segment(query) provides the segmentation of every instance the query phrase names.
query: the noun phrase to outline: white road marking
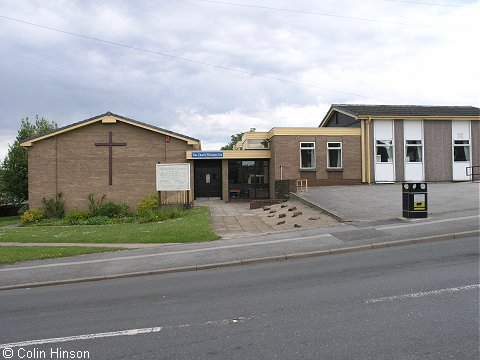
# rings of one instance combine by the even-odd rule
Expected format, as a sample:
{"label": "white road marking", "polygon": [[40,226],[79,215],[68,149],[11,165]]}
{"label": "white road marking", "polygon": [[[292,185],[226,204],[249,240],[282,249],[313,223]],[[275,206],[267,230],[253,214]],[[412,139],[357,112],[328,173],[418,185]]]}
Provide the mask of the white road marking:
{"label": "white road marking", "polygon": [[143,334],[153,333],[161,331],[163,327],[153,327],[151,328],[144,328],[121,331],[90,334],[74,336],[45,339],[33,340],[21,342],[12,343],[4,344],[0,344],[0,349],[5,348],[21,347],[25,346],[46,344],[51,343],[56,343],[73,341],[84,340],[88,340],[97,338],[101,338],[123,336],[133,336]]}
{"label": "white road marking", "polygon": [[418,298],[427,296],[445,294],[449,294],[468,290],[480,288],[480,284],[471,284],[473,285],[468,285],[450,288],[421,292],[385,297],[366,300],[364,302],[368,304],[373,303],[377,303],[387,301],[391,301],[400,299],[413,298]]}
{"label": "white road marking", "polygon": [[267,314],[260,314],[262,315],[257,315],[246,317],[241,316],[230,319],[212,320],[196,324],[186,324],[174,326],[143,328],[120,331],[90,334],[66,337],[33,340],[3,344],[0,344],[0,349],[7,348],[21,347],[35,345],[40,345],[44,344],[66,342],[82,340],[88,340],[92,339],[122,336],[132,336],[159,332],[164,329],[183,328],[199,326],[227,326],[233,324],[241,323],[252,320],[260,316],[264,316]]}
{"label": "white road marking", "polygon": [[394,225],[376,226],[375,228],[380,230],[384,230],[402,228],[428,225],[437,223],[450,222],[454,221],[471,219],[480,217],[480,215],[473,215],[475,216],[471,216],[455,218],[444,219],[434,220],[416,223],[410,223],[398,225]]}
{"label": "white road marking", "polygon": [[[19,267],[15,267],[0,269],[0,272],[44,268],[76,265],[97,263],[119,261],[129,260],[134,259],[167,256],[179,254],[183,254],[203,252],[225,249],[238,248],[252,246],[265,245],[286,242],[310,239],[329,237],[334,237],[330,234],[321,234],[312,236],[291,238],[244,244],[230,245],[218,246],[209,248],[188,250],[167,252],[152,254],[136,255],[104,259],[91,260],[71,262],[48,264],[32,266]],[[84,245],[88,247],[88,244]]]}

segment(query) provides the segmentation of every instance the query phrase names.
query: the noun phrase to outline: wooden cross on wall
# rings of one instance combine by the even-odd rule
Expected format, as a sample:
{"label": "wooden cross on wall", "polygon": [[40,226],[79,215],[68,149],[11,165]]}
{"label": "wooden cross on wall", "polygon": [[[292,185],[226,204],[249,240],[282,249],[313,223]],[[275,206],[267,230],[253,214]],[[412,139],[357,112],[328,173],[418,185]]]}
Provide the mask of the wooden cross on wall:
{"label": "wooden cross on wall", "polygon": [[95,143],[95,146],[108,146],[109,148],[109,185],[112,185],[112,178],[113,178],[112,174],[112,170],[113,166],[112,167],[113,157],[113,146],[125,146],[128,144],[126,143],[114,143],[112,139],[113,138],[112,131],[109,131],[109,142],[107,143]]}

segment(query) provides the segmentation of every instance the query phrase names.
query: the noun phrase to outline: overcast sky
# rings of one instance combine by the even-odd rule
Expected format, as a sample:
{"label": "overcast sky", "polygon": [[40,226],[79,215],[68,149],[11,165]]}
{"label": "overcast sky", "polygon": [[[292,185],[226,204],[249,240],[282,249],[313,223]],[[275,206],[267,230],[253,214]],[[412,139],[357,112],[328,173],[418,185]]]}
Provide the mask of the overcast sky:
{"label": "overcast sky", "polygon": [[108,111],[201,139],[203,149],[216,149],[228,142],[231,135],[254,127],[259,131],[285,126],[317,126],[332,103],[421,104],[428,105],[479,105],[479,6],[476,0],[420,0],[416,2],[387,0],[300,0],[296,1],[268,0],[233,0],[229,3],[203,0],[145,0],[91,1],[45,0],[39,1],[5,0],[0,3],[0,160],[4,157],[17,132],[21,118],[40,115],[62,126],[98,115]]}

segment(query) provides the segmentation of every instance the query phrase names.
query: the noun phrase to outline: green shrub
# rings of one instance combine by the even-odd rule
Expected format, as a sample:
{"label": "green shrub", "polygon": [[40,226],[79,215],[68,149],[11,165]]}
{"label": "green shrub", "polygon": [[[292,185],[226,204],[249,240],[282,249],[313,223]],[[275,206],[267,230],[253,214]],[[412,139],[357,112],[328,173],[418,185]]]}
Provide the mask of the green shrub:
{"label": "green shrub", "polygon": [[23,203],[25,204],[22,204],[18,211],[18,215],[23,215],[29,208],[29,207],[28,203]]}
{"label": "green shrub", "polygon": [[88,207],[89,206],[90,213],[94,216],[98,216],[99,214],[99,209],[102,205],[106,195],[102,195],[101,199],[96,201],[95,196],[93,193],[89,193],[87,197],[89,203]]}
{"label": "green shrub", "polygon": [[137,215],[143,217],[141,216],[146,216],[149,212],[154,211],[158,208],[158,193],[153,193],[153,194],[146,198],[141,200],[138,204],[137,207]]}
{"label": "green shrub", "polygon": [[21,222],[26,224],[31,223],[39,222],[41,220],[45,217],[45,213],[44,210],[36,208],[32,208],[24,212],[21,217]]}
{"label": "green shrub", "polygon": [[47,198],[43,197],[42,199],[43,207],[45,213],[45,217],[50,218],[63,218],[65,213],[64,207],[66,202],[62,199],[63,195],[61,192],[56,194],[55,199],[51,198]]}
{"label": "green shrub", "polygon": [[187,214],[187,210],[185,210],[181,207],[177,206],[172,207],[163,207],[158,209],[150,210],[146,211],[143,215],[138,218],[138,221],[141,223],[155,222],[164,221],[170,219],[179,218],[184,216]]}
{"label": "green shrub", "polygon": [[111,202],[107,202],[103,204],[98,208],[98,215],[101,216],[106,216],[110,218],[116,218],[125,217],[128,215],[129,209],[128,205],[124,204],[118,204]]}
{"label": "green shrub", "polygon": [[111,224],[112,222],[112,221],[109,217],[105,216],[95,216],[87,219],[85,224],[88,225],[104,225]]}
{"label": "green shrub", "polygon": [[68,224],[73,225],[85,224],[88,219],[92,216],[89,211],[76,210],[72,210],[74,211],[70,211],[65,217],[65,220]]}

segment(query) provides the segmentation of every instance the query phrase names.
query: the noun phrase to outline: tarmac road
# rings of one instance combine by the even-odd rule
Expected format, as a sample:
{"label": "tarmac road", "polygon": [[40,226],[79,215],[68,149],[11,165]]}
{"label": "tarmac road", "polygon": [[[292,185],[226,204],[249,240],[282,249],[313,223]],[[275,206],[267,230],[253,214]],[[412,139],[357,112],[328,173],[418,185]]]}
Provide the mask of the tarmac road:
{"label": "tarmac road", "polygon": [[[396,359],[479,359],[479,249],[478,236],[472,238],[358,252],[295,261],[150,276],[29,289],[0,291],[0,356],[12,354],[15,360],[29,351],[38,358],[58,358],[58,349],[88,355],[90,359]],[[21,343],[29,340],[40,340],[35,344]],[[131,330],[128,334],[118,331]]]}

